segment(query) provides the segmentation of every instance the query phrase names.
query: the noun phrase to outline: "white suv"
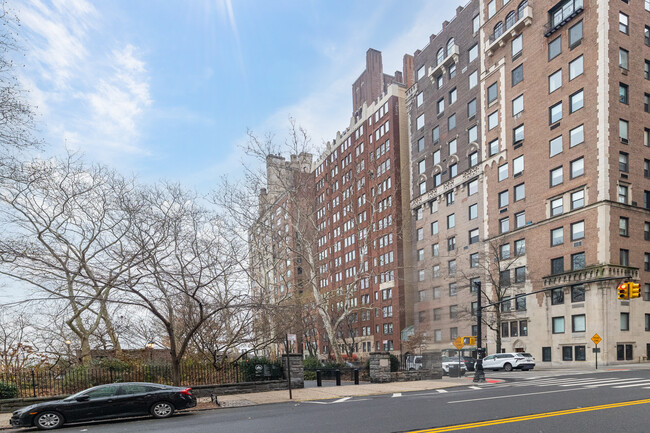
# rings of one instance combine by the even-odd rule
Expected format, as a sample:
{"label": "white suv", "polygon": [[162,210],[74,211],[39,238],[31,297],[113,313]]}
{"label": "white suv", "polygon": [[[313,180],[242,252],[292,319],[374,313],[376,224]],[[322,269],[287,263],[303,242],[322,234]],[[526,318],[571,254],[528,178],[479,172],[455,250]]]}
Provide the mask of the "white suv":
{"label": "white suv", "polygon": [[495,370],[502,369],[506,371],[511,371],[514,369],[519,369],[526,371],[535,368],[535,361],[531,354],[523,352],[520,353],[501,353],[488,356],[483,359],[483,368]]}
{"label": "white suv", "polygon": [[[455,366],[451,368],[458,368],[459,362],[458,357],[454,357],[456,358],[444,356],[442,358],[442,365],[443,375],[449,375],[450,366]],[[463,375],[466,370],[466,366],[464,360],[461,360],[460,365],[460,369]]]}

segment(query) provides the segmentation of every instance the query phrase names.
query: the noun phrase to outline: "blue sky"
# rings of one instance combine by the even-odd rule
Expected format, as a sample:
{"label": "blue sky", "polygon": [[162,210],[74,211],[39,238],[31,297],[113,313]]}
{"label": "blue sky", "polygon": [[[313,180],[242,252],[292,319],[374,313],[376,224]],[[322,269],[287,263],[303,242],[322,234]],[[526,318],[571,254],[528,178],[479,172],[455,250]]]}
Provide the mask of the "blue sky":
{"label": "blue sky", "polygon": [[244,141],[247,127],[261,134],[270,131],[281,135],[286,129],[289,115],[309,131],[315,145],[331,139],[350,122],[352,84],[365,67],[365,51],[371,47],[382,51],[387,74],[402,68],[402,55],[426,46],[430,34],[438,32],[444,19],[450,20],[464,0],[396,1],[309,1],[197,0],[183,1],[105,0],[94,2],[82,0],[26,0],[9,2],[20,18],[22,43],[27,50],[20,76],[39,112],[39,133],[55,152],[67,147],[127,173],[134,173],[147,182],[165,178],[178,181],[207,192],[223,174],[236,175],[242,155],[237,145]]}

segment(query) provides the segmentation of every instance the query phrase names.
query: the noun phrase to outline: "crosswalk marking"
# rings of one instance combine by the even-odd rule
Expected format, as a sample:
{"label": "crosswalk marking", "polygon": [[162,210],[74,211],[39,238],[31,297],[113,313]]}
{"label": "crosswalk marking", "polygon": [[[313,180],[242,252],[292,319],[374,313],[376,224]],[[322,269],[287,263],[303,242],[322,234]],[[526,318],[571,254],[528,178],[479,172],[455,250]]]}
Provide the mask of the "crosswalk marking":
{"label": "crosswalk marking", "polygon": [[615,386],[612,388],[625,388],[639,386],[648,385],[650,382],[650,380],[644,380],[642,381],[637,383]]}
{"label": "crosswalk marking", "polygon": [[641,378],[633,378],[629,379],[622,379],[616,380],[604,381],[597,383],[583,385],[587,388],[595,388],[603,386],[610,386],[616,384],[630,383],[631,382],[637,381]]}
{"label": "crosswalk marking", "polygon": [[446,393],[449,391],[442,389],[437,389],[436,391],[439,393]]}
{"label": "crosswalk marking", "polygon": [[402,393],[400,392],[396,392],[398,393],[393,393],[392,397],[394,398],[397,397],[402,397]]}
{"label": "crosswalk marking", "polygon": [[[650,379],[637,377],[627,378],[605,377],[573,377],[569,378],[553,377],[541,377],[537,378],[530,378],[523,381],[513,382],[496,385],[496,387],[556,387],[582,389],[588,389],[602,387],[621,388],[644,387],[650,385]],[[479,387],[468,387],[471,389],[484,389]]]}
{"label": "crosswalk marking", "polygon": [[471,386],[468,388],[473,389],[482,389],[481,387],[475,386]]}
{"label": "crosswalk marking", "polygon": [[352,398],[350,397],[345,397],[338,399],[332,402],[335,403],[341,403],[346,401]]}

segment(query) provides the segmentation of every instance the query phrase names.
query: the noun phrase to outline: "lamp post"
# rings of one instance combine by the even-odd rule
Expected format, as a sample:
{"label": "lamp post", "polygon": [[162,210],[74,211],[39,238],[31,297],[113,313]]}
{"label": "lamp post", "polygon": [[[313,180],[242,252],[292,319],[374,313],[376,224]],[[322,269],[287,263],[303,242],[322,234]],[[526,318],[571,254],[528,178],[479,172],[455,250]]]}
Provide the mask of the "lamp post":
{"label": "lamp post", "polygon": [[151,341],[147,343],[146,346],[149,350],[150,360],[151,363],[152,361],[152,355],[154,347],[154,342]]}
{"label": "lamp post", "polygon": [[474,282],[477,292],[477,309],[476,313],[477,319],[477,338],[476,342],[477,348],[477,359],[475,373],[474,377],[473,382],[478,382],[485,383],[485,375],[483,367],[482,359],[483,355],[482,340],[482,307],[481,303],[482,299],[481,292],[481,281]]}
{"label": "lamp post", "polygon": [[69,364],[71,364],[71,340],[66,338],[65,343],[67,347],[67,351],[68,359]]}

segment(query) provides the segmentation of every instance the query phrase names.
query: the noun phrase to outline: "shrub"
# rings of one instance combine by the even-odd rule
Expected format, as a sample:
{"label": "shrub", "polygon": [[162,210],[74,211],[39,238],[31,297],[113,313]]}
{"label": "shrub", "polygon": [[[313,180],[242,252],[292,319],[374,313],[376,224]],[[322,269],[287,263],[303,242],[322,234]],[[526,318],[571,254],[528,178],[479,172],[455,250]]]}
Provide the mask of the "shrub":
{"label": "shrub", "polygon": [[399,359],[396,355],[390,354],[390,370],[391,372],[395,372],[399,371],[400,363]]}
{"label": "shrub", "polygon": [[0,399],[6,399],[17,398],[18,396],[18,389],[16,385],[0,382]]}

